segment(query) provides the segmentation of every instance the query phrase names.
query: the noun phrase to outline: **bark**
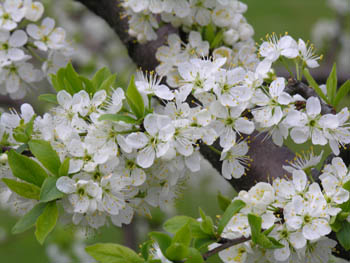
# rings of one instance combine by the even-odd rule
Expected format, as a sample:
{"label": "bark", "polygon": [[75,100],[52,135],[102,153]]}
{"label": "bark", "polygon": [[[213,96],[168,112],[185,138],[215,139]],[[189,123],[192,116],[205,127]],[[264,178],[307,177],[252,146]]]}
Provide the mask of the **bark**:
{"label": "bark", "polygon": [[[97,15],[106,21],[116,33],[126,47],[131,58],[135,64],[145,70],[153,71],[158,64],[155,55],[157,48],[165,44],[168,34],[179,32],[178,30],[170,25],[164,25],[157,31],[158,39],[144,44],[139,44],[132,38],[127,33],[128,24],[127,19],[123,14],[123,10],[119,1],[113,0],[74,0],[81,3]],[[285,161],[294,159],[294,153],[286,147],[279,147],[274,144],[270,138],[266,138],[266,134],[260,134],[258,137],[256,133],[251,136],[250,149],[248,153],[253,160],[247,175],[238,180],[232,180],[231,183],[237,191],[243,190],[247,190],[258,182],[265,181],[270,181],[274,178],[284,176],[285,173],[281,166],[287,162]],[[288,84],[287,91],[291,94],[300,94],[306,99],[312,96],[318,96],[315,92],[305,84],[292,80]],[[221,167],[220,156],[211,150],[208,146],[201,144],[201,153],[212,165],[221,174]],[[322,104],[322,113],[334,113],[334,109],[328,105]],[[350,253],[342,252],[339,254],[346,259],[350,259]]]}

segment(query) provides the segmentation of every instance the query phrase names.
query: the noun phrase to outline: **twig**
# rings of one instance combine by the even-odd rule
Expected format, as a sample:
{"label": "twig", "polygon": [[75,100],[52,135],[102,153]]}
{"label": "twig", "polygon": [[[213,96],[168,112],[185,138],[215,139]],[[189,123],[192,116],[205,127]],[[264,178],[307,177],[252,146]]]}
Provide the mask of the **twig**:
{"label": "twig", "polygon": [[241,237],[239,238],[231,240],[225,239],[224,238],[224,243],[221,245],[211,250],[210,250],[202,255],[203,259],[206,260],[210,257],[220,252],[221,251],[238,244],[240,244],[250,240],[252,238],[250,237]]}

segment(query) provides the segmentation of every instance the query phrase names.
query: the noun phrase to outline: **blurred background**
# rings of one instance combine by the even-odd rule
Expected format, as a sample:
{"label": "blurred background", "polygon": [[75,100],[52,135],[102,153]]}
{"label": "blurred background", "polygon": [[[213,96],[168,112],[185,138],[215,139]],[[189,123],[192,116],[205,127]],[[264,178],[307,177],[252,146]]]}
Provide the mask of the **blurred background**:
{"label": "blurred background", "polygon": [[[166,218],[176,214],[194,216],[198,216],[198,207],[202,207],[214,219],[217,214],[221,213],[217,207],[217,195],[219,191],[228,197],[232,197],[236,194],[232,187],[217,174],[208,164],[203,161],[203,171],[191,175],[187,184],[183,188],[183,192],[174,205],[170,205],[165,213],[157,209],[152,210],[152,218],[136,217],[132,225],[122,230],[112,226],[107,226],[92,235],[80,231],[70,226],[63,226],[57,227],[44,246],[40,246],[34,238],[33,229],[19,235],[13,235],[9,232],[17,219],[3,203],[0,209],[0,263],[7,263],[84,263],[95,262],[84,253],[84,247],[88,244],[99,242],[116,242],[130,244],[137,244],[144,240],[148,231],[159,229]],[[327,76],[332,65],[336,60],[339,70],[340,82],[350,77],[350,6],[347,13],[342,3],[350,5],[350,1],[324,0],[295,0],[291,1],[271,0],[240,0],[248,5],[246,18],[256,31],[255,38],[256,42],[260,43],[267,33],[285,34],[287,32],[296,39],[301,38],[308,40],[315,44],[319,54],[324,54],[324,59],[322,67],[314,72],[316,79],[323,81]],[[114,33],[105,22],[88,11],[81,5],[71,0],[44,0],[47,14],[57,20],[57,25],[67,29],[68,39],[72,39],[75,50],[75,55],[72,59],[79,72],[90,75],[101,67],[106,66],[117,73],[119,85],[126,85],[131,74],[135,71],[136,67],[128,57],[127,53]],[[37,101],[38,94],[52,92],[47,82],[39,84],[37,89],[26,97],[24,101],[30,101],[39,113],[44,111],[50,106]],[[2,98],[0,107],[6,108],[13,106],[12,102]],[[350,98],[342,102],[350,106]],[[218,262],[213,257],[209,262]],[[308,144],[302,148],[309,148]],[[295,148],[295,152],[302,149]]]}

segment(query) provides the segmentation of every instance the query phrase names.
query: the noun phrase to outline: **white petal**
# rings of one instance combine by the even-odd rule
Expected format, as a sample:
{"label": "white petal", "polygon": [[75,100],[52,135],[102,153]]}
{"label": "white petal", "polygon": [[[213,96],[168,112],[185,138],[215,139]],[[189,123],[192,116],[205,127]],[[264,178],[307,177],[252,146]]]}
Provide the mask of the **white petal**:
{"label": "white petal", "polygon": [[62,192],[68,194],[70,194],[76,191],[75,182],[75,181],[70,178],[66,176],[62,176],[64,177],[61,177],[57,180],[56,185],[57,189]]}
{"label": "white petal", "polygon": [[315,97],[311,97],[307,100],[306,105],[306,109],[307,115],[314,118],[315,117],[321,113],[321,105],[319,99]]}
{"label": "white petal", "polygon": [[140,132],[135,132],[137,133],[132,133],[126,138],[126,142],[127,144],[135,149],[138,149],[142,148],[147,144],[149,140],[147,136],[144,133]]}

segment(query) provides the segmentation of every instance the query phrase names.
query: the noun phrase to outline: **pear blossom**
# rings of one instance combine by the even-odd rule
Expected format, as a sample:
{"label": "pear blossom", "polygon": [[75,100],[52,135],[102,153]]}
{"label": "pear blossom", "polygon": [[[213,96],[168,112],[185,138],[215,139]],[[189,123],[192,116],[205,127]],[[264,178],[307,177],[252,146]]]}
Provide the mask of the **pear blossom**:
{"label": "pear blossom", "polygon": [[223,147],[223,151],[225,152],[235,145],[236,141],[237,133],[251,134],[254,130],[255,127],[253,122],[250,121],[245,118],[241,117],[241,115],[244,109],[243,107],[233,107],[229,108],[222,106],[219,101],[214,101],[211,105],[210,109],[212,113],[216,118],[216,121],[213,122],[217,133],[220,137],[220,146]]}
{"label": "pear blossom", "polygon": [[317,61],[322,57],[314,55],[313,46],[307,47],[307,44],[301,39],[299,39],[298,42],[298,48],[300,56],[300,57],[307,66],[307,67],[311,68],[315,68],[319,66],[318,62]]}
{"label": "pear blossom", "polygon": [[145,75],[140,72],[139,72],[137,76],[138,76],[137,81],[136,79],[135,83],[139,91],[145,94],[149,95],[153,95],[153,94],[162,99],[169,100],[173,99],[174,95],[165,84],[161,84],[162,78],[158,78],[157,74],[150,73],[149,76]]}
{"label": "pear blossom", "polygon": [[311,138],[313,144],[318,145],[325,145],[328,141],[324,133],[324,129],[336,129],[339,125],[339,121],[336,115],[330,114],[320,115],[321,111],[321,105],[319,99],[315,97],[310,97],[306,102],[306,113],[299,111],[295,110],[291,110],[288,114],[286,118],[286,123],[292,127],[293,127],[290,134],[294,142],[300,144]]}
{"label": "pear blossom", "polygon": [[269,93],[265,92],[261,89],[257,90],[253,99],[252,99],[259,107],[251,112],[255,119],[259,123],[261,127],[269,127],[275,125],[279,123],[283,117],[283,110],[286,106],[292,102],[292,97],[287,93],[283,91],[285,87],[285,78],[278,78],[272,82],[269,88]]}
{"label": "pear blossom", "polygon": [[80,178],[81,176],[77,175],[72,179],[66,176],[60,177],[57,181],[56,185],[58,190],[68,195],[68,199],[72,206],[73,206],[74,212],[82,214],[88,212],[92,212],[96,211],[98,203],[102,196],[102,190],[97,184],[90,180],[86,180],[84,177]]}
{"label": "pear blossom", "polygon": [[269,61],[273,62],[277,60],[280,56],[284,56],[288,58],[296,58],[298,55],[298,46],[296,41],[290,36],[284,36],[279,39],[278,38],[274,33],[269,39],[261,44],[259,51],[260,55],[265,58]]}
{"label": "pear blossom", "polygon": [[0,31],[0,40],[2,48],[0,50],[0,60],[19,61],[25,59],[27,56],[21,48],[27,42],[28,38],[26,34],[23,30],[16,30],[11,34],[7,31]]}
{"label": "pear blossom", "polygon": [[16,28],[18,23],[22,20],[25,14],[25,9],[22,5],[22,0],[5,0],[5,2],[4,3],[0,5],[0,28],[1,30],[10,31]]}
{"label": "pear blossom", "polygon": [[33,2],[32,0],[24,0],[25,18],[31,21],[38,21],[42,16],[44,11],[44,7],[42,3],[38,1]]}
{"label": "pear blossom", "polygon": [[222,152],[220,160],[223,161],[222,168],[222,175],[227,179],[236,178],[236,179],[241,177],[245,172],[245,170],[248,165],[249,158],[246,154],[248,153],[248,146],[246,142],[242,140],[242,142],[234,144],[228,151],[224,152]]}
{"label": "pear blossom", "polygon": [[34,39],[34,45],[39,49],[45,51],[49,49],[59,49],[64,47],[65,43],[65,33],[64,29],[59,27],[55,29],[55,21],[51,18],[46,17],[42,22],[41,28],[34,24],[29,24],[27,27],[27,31],[28,35]]}
{"label": "pear blossom", "polygon": [[172,137],[175,131],[174,127],[171,123],[171,119],[169,117],[155,114],[150,114],[145,117],[144,123],[145,129],[147,133],[138,132],[132,133],[126,138],[126,142],[134,148],[138,150],[137,159],[137,164],[144,168],[148,168],[153,164],[155,157],[159,158],[166,153],[170,146],[169,141]]}

